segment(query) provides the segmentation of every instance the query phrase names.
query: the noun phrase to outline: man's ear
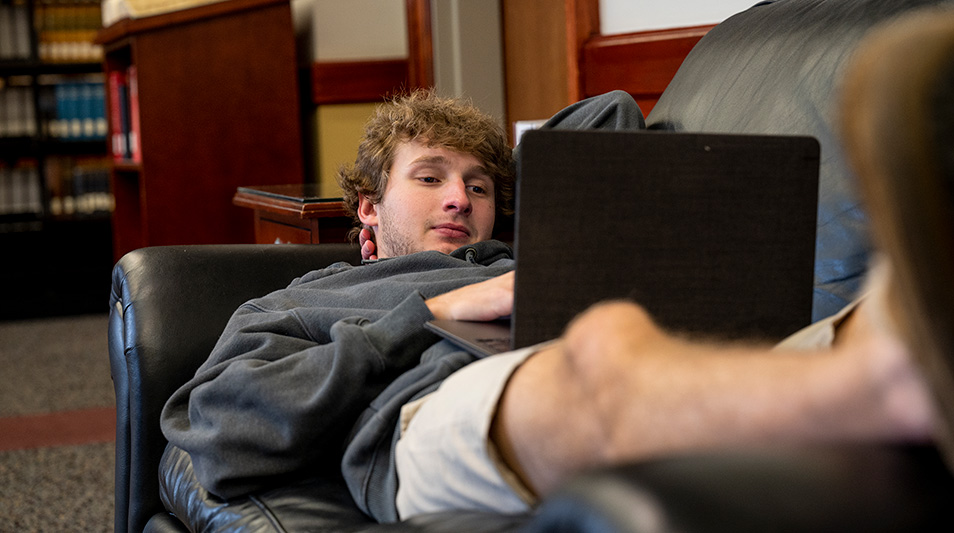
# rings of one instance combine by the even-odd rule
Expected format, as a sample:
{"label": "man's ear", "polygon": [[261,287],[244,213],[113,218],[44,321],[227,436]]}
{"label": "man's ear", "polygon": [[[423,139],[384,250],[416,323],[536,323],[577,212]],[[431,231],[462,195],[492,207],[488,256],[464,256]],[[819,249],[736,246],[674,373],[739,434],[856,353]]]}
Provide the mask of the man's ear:
{"label": "man's ear", "polygon": [[376,204],[372,203],[364,194],[358,193],[358,203],[357,212],[359,220],[366,226],[373,227],[377,227],[378,221],[377,209]]}

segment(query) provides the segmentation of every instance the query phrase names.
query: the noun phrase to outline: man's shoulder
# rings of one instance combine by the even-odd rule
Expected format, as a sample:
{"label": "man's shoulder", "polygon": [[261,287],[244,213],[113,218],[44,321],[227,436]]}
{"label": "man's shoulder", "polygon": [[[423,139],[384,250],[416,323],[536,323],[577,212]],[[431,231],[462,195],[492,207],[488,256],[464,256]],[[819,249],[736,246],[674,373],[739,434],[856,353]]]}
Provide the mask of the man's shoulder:
{"label": "man's shoulder", "polygon": [[292,281],[291,286],[293,286],[318,280],[341,273],[350,271],[358,267],[346,262],[337,262],[323,268],[313,270]]}

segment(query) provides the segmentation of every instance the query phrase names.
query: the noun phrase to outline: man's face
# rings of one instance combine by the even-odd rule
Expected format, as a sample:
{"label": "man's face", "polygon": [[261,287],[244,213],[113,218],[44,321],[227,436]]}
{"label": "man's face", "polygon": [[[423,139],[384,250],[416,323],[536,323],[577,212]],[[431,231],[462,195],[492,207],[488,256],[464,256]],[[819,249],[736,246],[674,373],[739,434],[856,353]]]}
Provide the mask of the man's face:
{"label": "man's face", "polygon": [[462,246],[489,239],[493,229],[495,216],[494,183],[481,162],[475,156],[440,147],[430,147],[417,141],[401,144],[397,147],[388,182],[380,202],[374,205],[362,195],[359,199],[359,219],[374,230],[378,258],[392,257],[429,250],[448,253]]}

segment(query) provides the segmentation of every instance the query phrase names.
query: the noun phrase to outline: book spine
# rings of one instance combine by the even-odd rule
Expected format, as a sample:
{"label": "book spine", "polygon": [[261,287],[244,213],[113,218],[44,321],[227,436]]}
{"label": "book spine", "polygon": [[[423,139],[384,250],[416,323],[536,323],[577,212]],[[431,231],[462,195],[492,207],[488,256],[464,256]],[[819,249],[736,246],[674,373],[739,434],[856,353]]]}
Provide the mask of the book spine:
{"label": "book spine", "polygon": [[0,88],[0,139],[9,136],[9,132],[8,119],[6,109],[6,100],[10,97],[8,89],[4,88]]}
{"label": "book spine", "polygon": [[6,132],[7,136],[14,137],[26,136],[29,130],[26,124],[27,117],[26,112],[26,106],[32,106],[30,95],[30,89],[26,87],[13,86],[5,89],[7,96],[5,104],[6,116]]}
{"label": "book spine", "polygon": [[105,139],[108,133],[108,127],[105,108],[105,91],[103,82],[96,82],[91,85],[92,89],[92,113],[94,121],[94,133],[93,137],[96,139]]}
{"label": "book spine", "polygon": [[83,129],[80,102],[81,96],[79,83],[66,83],[67,107],[67,117],[65,117],[69,130],[68,139],[77,140],[82,138],[83,134]]}
{"label": "book spine", "polygon": [[23,118],[23,132],[25,136],[35,136],[37,133],[37,123],[36,108],[34,104],[34,87],[24,87],[21,102]]}
{"label": "book spine", "polygon": [[125,113],[122,109],[122,99],[121,95],[124,91],[125,80],[123,71],[109,71],[108,77],[109,117],[109,132],[111,140],[111,150],[114,159],[120,161],[125,159],[126,150],[125,149],[126,142],[123,127],[123,117]]}
{"label": "book spine", "polygon": [[57,139],[64,137],[66,133],[63,122],[66,113],[65,94],[65,85],[61,83],[53,86],[52,90],[53,94],[53,107],[50,112],[49,129],[50,136]]}
{"label": "book spine", "polygon": [[129,91],[129,139],[130,155],[132,160],[138,162],[142,162],[141,145],[140,110],[139,105],[138,77],[137,70],[135,65],[130,65],[127,70],[127,74]]}
{"label": "book spine", "polygon": [[119,103],[122,157],[125,161],[131,159],[131,137],[130,133],[131,127],[130,121],[129,92],[128,80],[123,73],[123,83],[119,85]]}
{"label": "book spine", "polygon": [[13,5],[13,17],[15,37],[14,38],[14,56],[19,59],[29,59],[31,55],[30,30],[29,23],[29,7],[25,4]]}
{"label": "book spine", "polygon": [[12,180],[10,168],[2,161],[0,161],[0,215],[7,214],[12,212]]}
{"label": "book spine", "polygon": [[38,56],[41,61],[50,61],[51,57],[50,30],[52,17],[51,16],[51,9],[45,1],[37,1],[34,6],[34,23],[37,35],[37,47]]}
{"label": "book spine", "polygon": [[14,25],[13,6],[2,3],[0,3],[0,61],[6,61],[14,58]]}
{"label": "book spine", "polygon": [[32,213],[41,213],[43,209],[42,200],[41,181],[37,165],[35,161],[24,167],[22,171],[24,174],[24,179],[26,183],[26,192],[24,200],[25,204],[25,211]]}
{"label": "book spine", "polygon": [[79,115],[81,126],[81,137],[88,140],[94,138],[95,132],[95,120],[93,114],[93,88],[91,82],[84,82],[79,85]]}

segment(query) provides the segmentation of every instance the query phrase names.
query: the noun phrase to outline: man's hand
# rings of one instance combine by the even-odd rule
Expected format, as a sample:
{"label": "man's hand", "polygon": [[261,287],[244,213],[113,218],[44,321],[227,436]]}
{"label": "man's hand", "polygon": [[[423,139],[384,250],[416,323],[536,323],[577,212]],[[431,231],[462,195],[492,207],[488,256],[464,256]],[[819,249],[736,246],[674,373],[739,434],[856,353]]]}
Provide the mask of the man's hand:
{"label": "man's hand", "polygon": [[373,240],[373,233],[367,228],[362,228],[359,233],[359,242],[361,249],[362,259],[367,260],[377,260],[378,258],[376,254],[376,246]]}
{"label": "man's hand", "polygon": [[426,303],[434,316],[439,319],[471,320],[476,321],[489,321],[510,315],[512,311],[514,284],[514,271],[479,283],[466,286],[427,300]]}

